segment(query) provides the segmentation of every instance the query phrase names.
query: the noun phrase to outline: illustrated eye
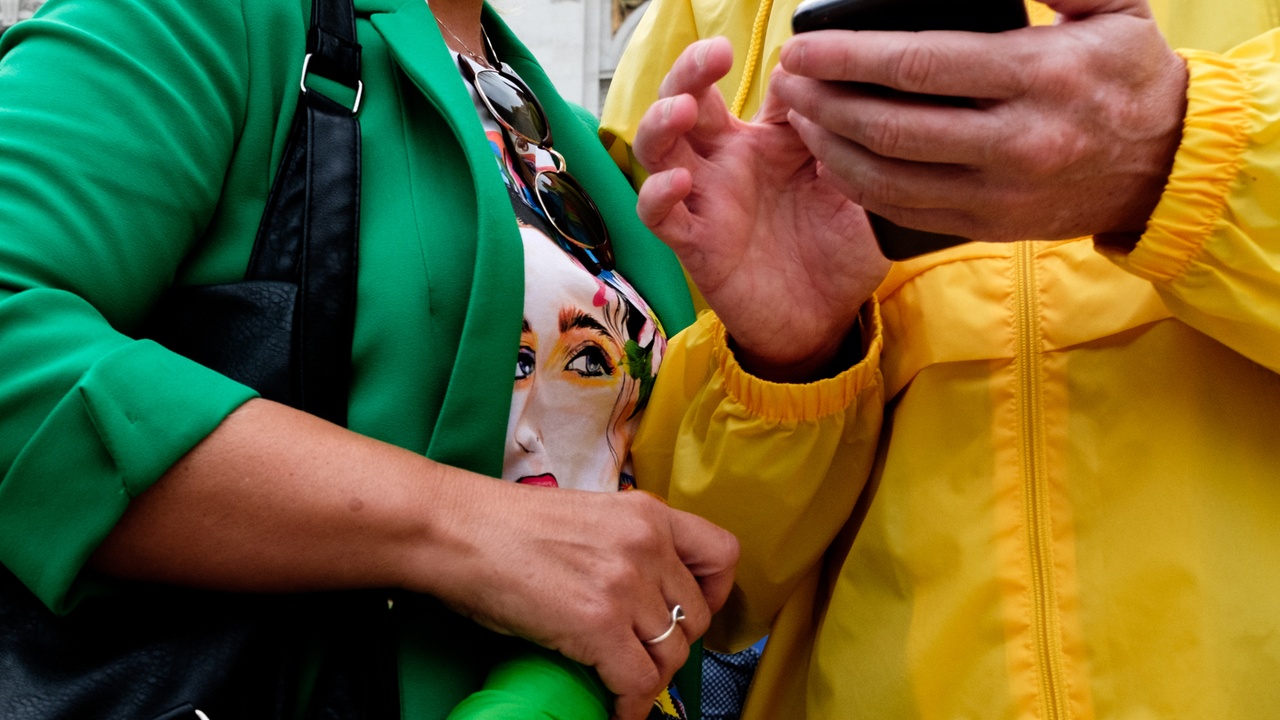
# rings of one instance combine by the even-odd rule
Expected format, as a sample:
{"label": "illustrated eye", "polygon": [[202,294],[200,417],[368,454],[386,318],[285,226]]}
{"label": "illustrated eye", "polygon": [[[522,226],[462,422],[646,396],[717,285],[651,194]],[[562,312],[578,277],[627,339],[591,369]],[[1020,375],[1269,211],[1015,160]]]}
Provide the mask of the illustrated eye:
{"label": "illustrated eye", "polygon": [[595,345],[587,345],[574,356],[566,365],[565,369],[575,372],[584,377],[613,376],[614,369],[608,357],[602,349]]}
{"label": "illustrated eye", "polygon": [[518,380],[527,378],[533,374],[535,369],[536,356],[533,350],[527,346],[520,346],[518,354],[515,373],[515,379]]}

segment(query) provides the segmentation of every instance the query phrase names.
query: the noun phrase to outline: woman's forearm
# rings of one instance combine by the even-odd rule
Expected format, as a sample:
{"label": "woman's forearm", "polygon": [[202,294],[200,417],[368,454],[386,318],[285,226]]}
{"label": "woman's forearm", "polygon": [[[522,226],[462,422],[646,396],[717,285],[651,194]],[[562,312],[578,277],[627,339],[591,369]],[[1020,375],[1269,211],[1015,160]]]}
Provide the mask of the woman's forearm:
{"label": "woman's forearm", "polygon": [[[201,587],[264,592],[393,586],[430,595],[491,629],[524,637],[597,669],[606,686],[619,696],[615,714],[638,719],[688,655],[688,643],[702,634],[730,591],[738,544],[731,534],[642,492],[596,493],[516,485],[443,465],[269,401],[253,400],[241,407],[137,499],[90,560],[91,570],[113,576]],[[652,646],[640,641],[663,634],[678,603],[686,612],[675,639]]]}
{"label": "woman's forearm", "polygon": [[406,557],[422,552],[428,538],[445,542],[460,483],[470,482],[472,492],[482,491],[490,480],[352,432],[286,406],[263,400],[251,400],[227,418],[215,431],[177,463],[154,486],[133,500],[123,518],[90,560],[90,569],[113,576],[210,588],[253,591],[291,591],[364,587],[389,587],[413,584],[405,575]]}

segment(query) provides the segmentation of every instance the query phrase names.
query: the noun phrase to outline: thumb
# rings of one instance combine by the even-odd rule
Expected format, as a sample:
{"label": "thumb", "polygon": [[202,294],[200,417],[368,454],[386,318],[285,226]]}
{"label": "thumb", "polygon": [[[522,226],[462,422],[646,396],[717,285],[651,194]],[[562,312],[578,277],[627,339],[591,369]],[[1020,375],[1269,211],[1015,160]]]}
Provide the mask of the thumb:
{"label": "thumb", "polygon": [[1146,19],[1153,17],[1147,0],[1040,0],[1046,5],[1068,20],[1078,20],[1091,16],[1107,14],[1123,14]]}
{"label": "thumb", "polygon": [[771,90],[774,84],[774,78],[787,74],[780,63],[774,66],[771,72],[764,99],[752,122],[769,123],[779,123],[786,122],[787,114],[790,108]]}

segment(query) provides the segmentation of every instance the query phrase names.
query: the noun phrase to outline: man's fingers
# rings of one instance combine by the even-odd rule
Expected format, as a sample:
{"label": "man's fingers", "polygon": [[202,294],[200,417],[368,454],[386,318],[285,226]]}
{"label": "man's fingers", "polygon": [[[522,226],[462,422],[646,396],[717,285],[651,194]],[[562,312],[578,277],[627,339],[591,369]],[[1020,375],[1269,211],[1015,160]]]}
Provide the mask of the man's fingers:
{"label": "man's fingers", "polygon": [[880,156],[798,115],[793,115],[790,120],[805,143],[833,176],[841,179],[841,191],[870,211],[883,214],[887,207],[928,208],[956,207],[966,204],[976,192],[973,182],[958,182],[971,179],[972,171],[961,165],[904,161]]}
{"label": "man's fingers", "polygon": [[688,148],[686,136],[694,127],[698,119],[698,109],[696,100],[691,95],[683,94],[659,100],[647,110],[638,125],[633,150],[636,159],[651,173],[660,171],[676,165],[687,164],[693,160],[692,150]]}
{"label": "man's fingers", "polygon": [[769,80],[766,86],[766,95],[751,122],[756,123],[776,123],[785,122],[787,112],[790,108],[788,102],[774,91],[777,86],[777,77],[787,74],[781,65],[775,65],[771,71]]}
{"label": "man's fingers", "polygon": [[1143,18],[1151,18],[1152,16],[1147,0],[1042,0],[1046,5],[1065,17],[1075,19],[1085,16],[1103,14],[1125,14]]}
{"label": "man's fingers", "polygon": [[664,98],[688,95],[696,100],[695,119],[697,132],[706,135],[714,135],[723,131],[732,119],[721,93],[715,84],[728,73],[732,66],[732,46],[726,38],[712,38],[693,43],[681,53],[660,86],[659,97]]}
{"label": "man's fingers", "polygon": [[972,170],[962,166],[910,162],[880,157],[796,114],[789,118],[806,144],[822,163],[821,174],[844,194],[867,209],[901,225],[918,229],[952,233],[975,238],[994,240],[1007,238],[994,236],[981,219],[960,209],[986,206],[1007,208],[1017,206],[1021,201],[1018,188],[992,188],[971,180]]}
{"label": "man's fingers", "polygon": [[948,31],[928,31],[916,33],[836,30],[802,33],[789,40],[781,50],[781,63],[788,72],[822,80],[876,84],[908,92],[947,96],[998,99],[1016,97],[1026,92],[1036,75],[1035,59],[1044,49],[1042,29],[1035,27],[994,34]]}
{"label": "man's fingers", "polygon": [[1006,136],[996,117],[975,108],[952,106],[878,92],[873,87],[825,82],[781,72],[770,89],[797,112],[827,129],[853,141],[878,155],[906,160],[962,164],[978,164],[990,161],[994,151],[1002,145],[997,140]]}
{"label": "man's fingers", "polygon": [[692,177],[685,168],[675,168],[650,176],[640,190],[637,201],[637,215],[644,224],[677,252],[690,240],[693,217],[683,202],[692,189]]}
{"label": "man's fingers", "polygon": [[659,90],[659,97],[668,97],[681,94],[698,94],[711,87],[729,72],[732,66],[733,56],[732,46],[727,38],[717,37],[697,41],[691,44],[681,53],[661,84]]}

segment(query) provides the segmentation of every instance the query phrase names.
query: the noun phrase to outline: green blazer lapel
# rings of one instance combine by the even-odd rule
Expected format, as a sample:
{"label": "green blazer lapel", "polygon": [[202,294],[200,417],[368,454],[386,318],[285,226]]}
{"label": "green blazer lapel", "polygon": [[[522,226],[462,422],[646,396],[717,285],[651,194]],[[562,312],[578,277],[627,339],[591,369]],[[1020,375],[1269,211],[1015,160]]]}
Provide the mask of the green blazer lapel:
{"label": "green blazer lapel", "polygon": [[678,332],[693,321],[694,312],[683,273],[675,254],[654,237],[636,216],[634,191],[600,144],[594,128],[585,124],[581,116],[563,100],[533,56],[506,26],[487,3],[484,10],[484,24],[500,58],[514,69],[535,93],[546,112],[552,128],[555,147],[567,158],[569,172],[587,188],[606,220],[614,245],[619,270],[645,297],[669,333]]}
{"label": "green blazer lapel", "polygon": [[[371,23],[384,40],[396,64],[436,109],[454,135],[467,160],[467,168],[438,168],[439,172],[457,172],[459,184],[471,181],[478,213],[474,265],[462,332],[448,387],[427,453],[432,459],[499,477],[512,391],[513,370],[520,337],[524,288],[523,249],[513,210],[497,164],[469,95],[425,0],[405,0],[393,12],[372,14]],[[424,241],[429,265],[432,255],[431,236]]]}
{"label": "green blazer lapel", "polygon": [[389,13],[394,12],[407,2],[404,0],[355,0],[353,2],[357,16],[364,15],[366,16],[377,13]]}

